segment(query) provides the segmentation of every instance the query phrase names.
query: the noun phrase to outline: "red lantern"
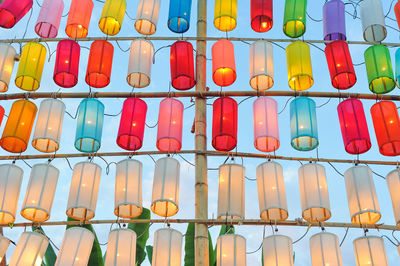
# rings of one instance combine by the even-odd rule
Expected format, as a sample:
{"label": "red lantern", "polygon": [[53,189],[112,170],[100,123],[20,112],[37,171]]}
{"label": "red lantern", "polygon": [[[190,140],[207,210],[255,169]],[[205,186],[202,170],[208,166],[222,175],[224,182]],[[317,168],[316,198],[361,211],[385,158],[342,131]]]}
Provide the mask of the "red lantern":
{"label": "red lantern", "polygon": [[75,86],[78,81],[79,65],[80,51],[80,47],[78,43],[72,40],[63,40],[58,43],[57,48],[55,67],[53,78],[56,84],[60,86],[65,88],[69,88]]}
{"label": "red lantern", "polygon": [[212,47],[212,59],[213,79],[214,83],[219,86],[228,86],[233,84],[236,79],[236,73],[234,53],[234,47],[232,43],[228,40],[222,39],[215,43]]}
{"label": "red lantern", "polygon": [[142,147],[146,116],[147,111],[147,107],[146,103],[142,100],[138,98],[127,98],[124,102],[122,110],[120,124],[117,138],[117,142],[118,146],[126,150],[134,151],[138,150]]}
{"label": "red lantern", "polygon": [[356,82],[356,76],[348,46],[346,42],[341,40],[337,40],[328,44],[325,49],[325,54],[327,59],[329,71],[331,76],[332,86],[338,89],[348,89],[352,87]]}
{"label": "red lantern", "polygon": [[110,83],[110,79],[112,66],[113,56],[114,49],[112,44],[107,41],[101,40],[97,40],[92,43],[90,50],[89,59],[87,69],[86,77],[85,81],[89,86],[97,88],[102,88],[106,86]]}
{"label": "red lantern", "polygon": [[386,156],[393,156],[400,155],[400,121],[399,116],[396,105],[390,101],[381,101],[374,104],[371,108],[371,113],[375,131],[380,153]]}
{"label": "red lantern", "polygon": [[394,12],[397,20],[399,29],[400,29],[400,1],[398,1],[395,6],[394,8]]}
{"label": "red lantern", "polygon": [[251,0],[251,26],[253,30],[260,33],[269,31],[272,28],[273,24],[273,0]]}
{"label": "red lantern", "polygon": [[212,138],[212,145],[216,150],[221,151],[229,151],[235,148],[237,143],[237,128],[238,106],[235,100],[229,97],[222,97],[214,101],[213,106],[213,115]]}
{"label": "red lantern", "polygon": [[2,122],[2,121],[4,117],[5,111],[3,107],[1,105],[0,107],[0,127]]}
{"label": "red lantern", "polygon": [[165,151],[169,152],[180,151],[182,144],[182,137],[183,115],[183,105],[179,100],[168,98],[161,101],[159,111],[158,123],[157,142],[156,147],[161,151]]}
{"label": "red lantern", "polygon": [[195,85],[194,68],[193,51],[193,47],[191,43],[184,41],[176,41],[171,47],[170,61],[171,75],[172,85],[175,89],[182,90],[186,90],[190,89]]}
{"label": "red lantern", "polygon": [[346,152],[353,154],[361,154],[367,151],[371,148],[371,143],[366,119],[362,103],[360,100],[350,98],[340,103],[337,108],[342,135],[345,148]]}
{"label": "red lantern", "polygon": [[7,28],[11,28],[20,20],[24,17],[27,12],[31,9],[33,4],[33,0],[4,0],[0,5],[0,27]]}

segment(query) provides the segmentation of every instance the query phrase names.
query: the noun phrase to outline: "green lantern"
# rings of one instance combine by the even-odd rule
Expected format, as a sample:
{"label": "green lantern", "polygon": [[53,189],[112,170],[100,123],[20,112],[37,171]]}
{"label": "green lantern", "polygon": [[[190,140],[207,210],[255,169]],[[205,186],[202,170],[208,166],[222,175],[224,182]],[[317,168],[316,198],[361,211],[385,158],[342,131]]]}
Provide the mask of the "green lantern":
{"label": "green lantern", "polygon": [[283,26],[283,31],[288,37],[295,38],[302,36],[305,32],[306,28],[306,16],[307,0],[286,0],[285,5],[284,19]]}

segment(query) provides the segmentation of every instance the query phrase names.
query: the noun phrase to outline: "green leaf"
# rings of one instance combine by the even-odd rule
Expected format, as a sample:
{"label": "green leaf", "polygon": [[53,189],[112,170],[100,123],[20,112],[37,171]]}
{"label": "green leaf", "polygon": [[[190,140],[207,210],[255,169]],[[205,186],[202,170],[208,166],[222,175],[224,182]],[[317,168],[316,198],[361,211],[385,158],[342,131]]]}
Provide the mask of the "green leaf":
{"label": "green leaf", "polygon": [[262,257],[261,258],[262,266],[264,266],[264,258],[263,249],[262,252]]}
{"label": "green leaf", "polygon": [[[49,266],[54,266],[57,258],[57,256],[51,244],[50,242],[46,250],[42,264],[42,265]],[[40,226],[38,227],[32,226],[32,230],[34,231],[38,230],[38,232],[44,234],[42,235],[46,235],[42,228]]]}
{"label": "green leaf", "polygon": [[[149,229],[148,231],[150,224],[148,223],[129,223],[128,228],[136,232],[137,236],[136,255],[136,265],[141,265],[145,259],[146,258],[146,254],[145,249],[147,241],[149,237]],[[143,208],[143,211],[141,215],[133,219],[150,219],[151,217],[150,210]]]}
{"label": "green leaf", "polygon": [[209,246],[209,265],[211,266],[215,264],[216,262],[215,260],[215,256],[213,246],[211,235],[209,231],[208,230]]}
{"label": "green leaf", "polygon": [[148,245],[147,247],[146,245],[146,250],[148,259],[150,263],[151,264],[152,264],[153,248],[153,246]]}
{"label": "green leaf", "polygon": [[195,245],[194,241],[195,231],[195,224],[193,223],[189,223],[185,234],[185,249],[184,266],[194,266],[195,264],[195,250],[194,245]]}

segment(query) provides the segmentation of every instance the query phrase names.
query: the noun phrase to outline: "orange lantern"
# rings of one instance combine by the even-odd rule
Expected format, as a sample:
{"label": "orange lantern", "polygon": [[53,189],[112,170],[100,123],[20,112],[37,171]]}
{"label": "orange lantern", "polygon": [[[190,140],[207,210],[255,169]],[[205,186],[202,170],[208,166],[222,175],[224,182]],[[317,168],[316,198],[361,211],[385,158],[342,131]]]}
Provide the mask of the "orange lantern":
{"label": "orange lantern", "polygon": [[69,12],[67,23],[65,30],[66,34],[71,38],[85,38],[87,35],[93,8],[94,4],[93,4],[92,0],[72,0]]}
{"label": "orange lantern", "polygon": [[212,60],[213,80],[216,85],[221,86],[228,86],[234,83],[236,79],[236,71],[234,53],[234,47],[232,43],[228,40],[223,39],[215,43],[212,47]]}

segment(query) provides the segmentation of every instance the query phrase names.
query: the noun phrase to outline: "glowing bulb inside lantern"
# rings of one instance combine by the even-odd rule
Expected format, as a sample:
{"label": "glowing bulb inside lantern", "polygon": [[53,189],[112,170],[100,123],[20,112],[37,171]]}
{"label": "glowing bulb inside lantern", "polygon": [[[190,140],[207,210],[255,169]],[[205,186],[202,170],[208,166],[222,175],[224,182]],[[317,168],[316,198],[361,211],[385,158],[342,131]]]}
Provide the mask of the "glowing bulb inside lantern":
{"label": "glowing bulb inside lantern", "polygon": [[267,23],[265,22],[263,22],[262,25],[263,28],[266,28],[267,27]]}
{"label": "glowing bulb inside lantern", "polygon": [[135,121],[133,124],[132,122],[132,126],[135,127],[136,125]]}
{"label": "glowing bulb inside lantern", "polygon": [[65,60],[65,63],[68,64],[70,62],[67,60]]}
{"label": "glowing bulb inside lantern", "polygon": [[35,262],[34,266],[40,266],[42,263],[42,259],[39,257],[38,256]]}
{"label": "glowing bulb inside lantern", "polygon": [[392,124],[395,122],[392,120],[390,120],[389,123]]}

